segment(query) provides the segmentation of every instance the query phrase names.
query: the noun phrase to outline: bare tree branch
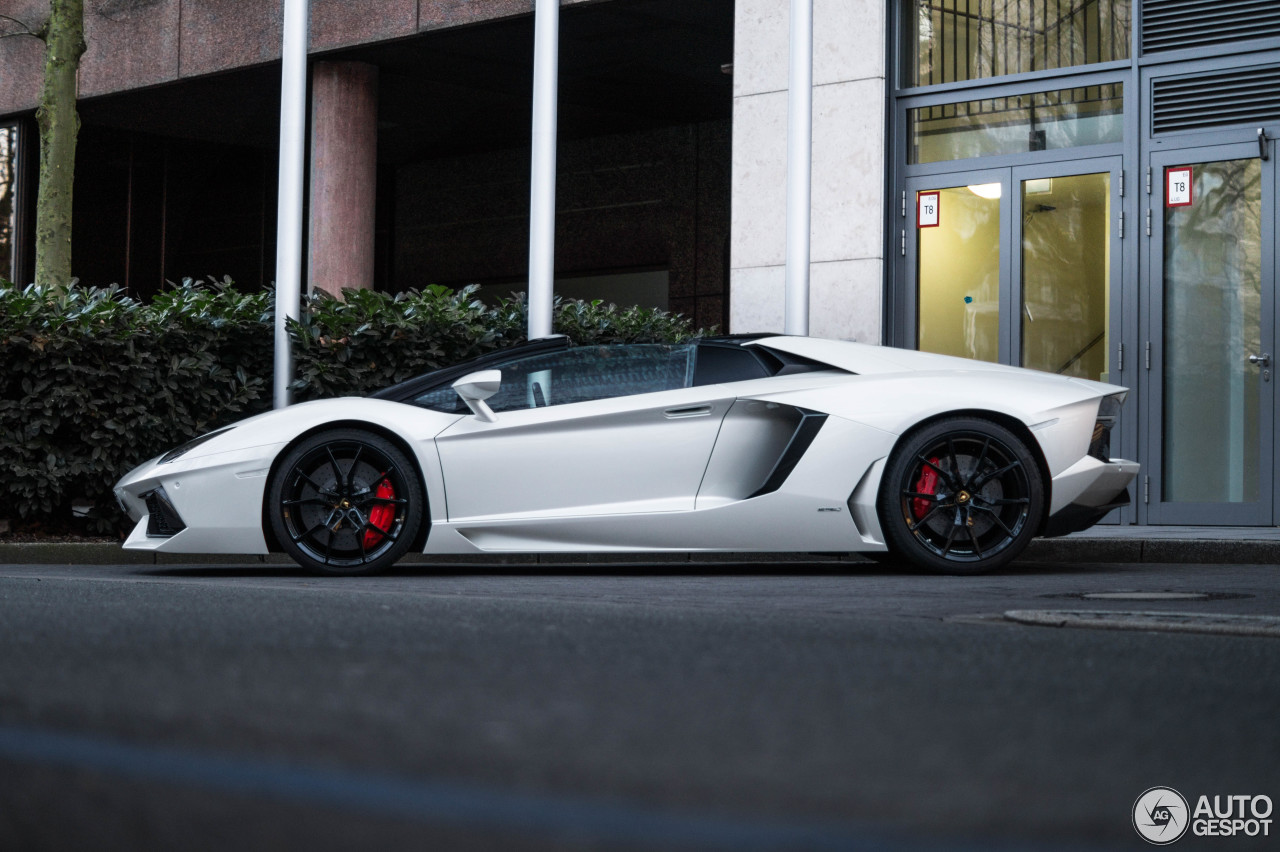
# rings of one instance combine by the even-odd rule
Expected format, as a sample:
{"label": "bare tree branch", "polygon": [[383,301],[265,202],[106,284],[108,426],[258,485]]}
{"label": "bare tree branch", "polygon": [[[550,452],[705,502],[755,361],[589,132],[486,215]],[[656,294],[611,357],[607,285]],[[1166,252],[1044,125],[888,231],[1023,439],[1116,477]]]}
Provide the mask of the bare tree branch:
{"label": "bare tree branch", "polygon": [[0,39],[24,36],[35,38],[44,42],[45,32],[43,27],[38,30],[32,30],[25,22],[7,15],[0,14],[0,24],[7,22],[18,25],[21,29],[11,32],[0,32]]}
{"label": "bare tree branch", "polygon": [[29,35],[39,37],[35,31],[34,31],[24,22],[8,15],[0,14],[0,20],[7,21],[17,25],[23,29],[14,33],[6,33],[0,37],[6,37],[12,35]]}

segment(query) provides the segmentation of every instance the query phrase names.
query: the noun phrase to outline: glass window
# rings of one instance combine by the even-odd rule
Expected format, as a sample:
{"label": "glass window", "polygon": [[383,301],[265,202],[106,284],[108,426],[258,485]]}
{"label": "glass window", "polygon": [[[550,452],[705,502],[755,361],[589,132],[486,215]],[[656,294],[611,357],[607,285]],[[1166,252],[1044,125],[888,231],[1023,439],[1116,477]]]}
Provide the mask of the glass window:
{"label": "glass window", "polygon": [[994,362],[999,358],[1000,231],[1001,183],[956,187],[942,187],[919,195],[934,195],[936,224],[919,228],[917,348],[924,351]]}
{"label": "glass window", "polygon": [[[635,344],[607,346],[587,346],[525,358],[501,366],[502,384],[498,392],[486,401],[495,412],[565,404],[690,387],[692,377],[694,345]],[[462,413],[468,410],[450,386],[431,390],[413,400],[416,404],[445,412]]]}
{"label": "glass window", "polygon": [[764,378],[770,375],[758,358],[751,352],[737,346],[720,346],[712,344],[703,344],[697,351],[694,384],[699,386]]}
{"label": "glass window", "polygon": [[912,0],[903,0],[903,80],[906,87],[917,87],[1122,60],[1130,58],[1131,0]]}
{"label": "glass window", "polygon": [[0,126],[0,279],[12,281],[15,276],[15,268],[16,248],[14,244],[15,226],[16,225],[18,164],[17,153],[17,128],[12,126]]}
{"label": "glass window", "polygon": [[1101,173],[1022,180],[1022,289],[1023,305],[1022,366],[1054,373],[1102,381],[1108,381],[1111,214],[1110,173]]}
{"label": "glass window", "polygon": [[1166,206],[1164,229],[1164,406],[1163,499],[1176,502],[1235,503],[1258,501],[1261,492],[1259,446],[1260,370],[1245,359],[1262,351],[1263,211],[1263,169],[1258,158],[1191,164],[1192,185],[1184,203]]}
{"label": "glass window", "polygon": [[1119,82],[1101,85],[944,104],[908,110],[910,141],[908,155],[910,164],[930,163],[977,157],[1121,142],[1123,138],[1123,87]]}

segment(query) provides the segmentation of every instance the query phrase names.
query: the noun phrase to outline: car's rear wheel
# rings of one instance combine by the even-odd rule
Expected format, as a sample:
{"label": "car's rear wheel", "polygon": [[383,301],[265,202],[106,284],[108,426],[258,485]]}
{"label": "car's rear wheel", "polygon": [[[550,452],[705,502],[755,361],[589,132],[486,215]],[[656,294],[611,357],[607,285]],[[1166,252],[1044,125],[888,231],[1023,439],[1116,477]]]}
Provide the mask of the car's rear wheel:
{"label": "car's rear wheel", "polygon": [[372,574],[386,570],[408,551],[426,516],[425,495],[415,467],[395,445],[379,435],[358,430],[342,429],[315,434],[293,447],[281,461],[268,488],[268,515],[276,538],[283,550],[304,568],[326,574]]}
{"label": "car's rear wheel", "polygon": [[922,567],[942,573],[975,574],[1003,566],[1018,556],[1036,534],[1044,507],[1043,476],[1033,454],[1019,437],[999,424],[982,419],[957,417],[936,422],[907,437],[891,457],[879,495],[879,514],[891,551]]}

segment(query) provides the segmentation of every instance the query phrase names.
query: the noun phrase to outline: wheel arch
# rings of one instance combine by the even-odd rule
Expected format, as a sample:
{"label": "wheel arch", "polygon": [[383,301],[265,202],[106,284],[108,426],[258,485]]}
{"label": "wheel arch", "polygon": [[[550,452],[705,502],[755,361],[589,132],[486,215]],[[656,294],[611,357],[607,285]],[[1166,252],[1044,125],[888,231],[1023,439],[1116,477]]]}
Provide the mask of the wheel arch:
{"label": "wheel arch", "polygon": [[[936,413],[914,424],[897,438],[887,458],[892,459],[901,445],[918,432],[942,420],[960,417],[968,417],[990,421],[1007,429],[1024,443],[1035,460],[1041,476],[1045,493],[1041,515],[1036,524],[1037,535],[1041,534],[1047,521],[1052,498],[1053,483],[1043,449],[1034,435],[1024,422],[1010,415],[988,409],[966,408]],[[886,486],[886,479],[882,479],[880,485],[881,493]]]}
{"label": "wheel arch", "polygon": [[296,445],[316,434],[336,429],[355,429],[369,432],[389,441],[405,454],[413,465],[422,486],[424,498],[427,502],[424,508],[423,522],[410,547],[411,552],[422,553],[431,527],[430,499],[427,493],[427,482],[416,452],[402,435],[382,425],[359,419],[345,419],[324,422],[301,432],[278,452],[272,462],[267,478],[260,510],[261,525],[269,552],[284,552],[272,530],[268,514],[268,507],[271,491],[271,485],[282,461]]}

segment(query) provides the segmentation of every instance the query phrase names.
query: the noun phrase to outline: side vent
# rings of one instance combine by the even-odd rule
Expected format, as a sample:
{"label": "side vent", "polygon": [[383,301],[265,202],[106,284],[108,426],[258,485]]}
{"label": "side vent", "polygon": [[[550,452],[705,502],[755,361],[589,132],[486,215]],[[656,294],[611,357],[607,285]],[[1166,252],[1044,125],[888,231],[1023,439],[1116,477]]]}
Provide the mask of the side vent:
{"label": "side vent", "polygon": [[1272,0],[1143,0],[1141,40],[1144,54],[1170,50],[1209,46],[1245,40],[1280,36],[1280,4]]}
{"label": "side vent", "polygon": [[749,496],[752,498],[776,491],[785,481],[803,457],[827,419],[827,414],[795,407],[800,416],[796,429],[786,447],[763,485]]}
{"label": "side vent", "polygon": [[[1260,125],[1280,121],[1280,65],[1238,69],[1194,76],[1154,80],[1153,87],[1152,129],[1155,134],[1208,129],[1236,125]],[[1280,2],[1275,7],[1280,15]]]}

